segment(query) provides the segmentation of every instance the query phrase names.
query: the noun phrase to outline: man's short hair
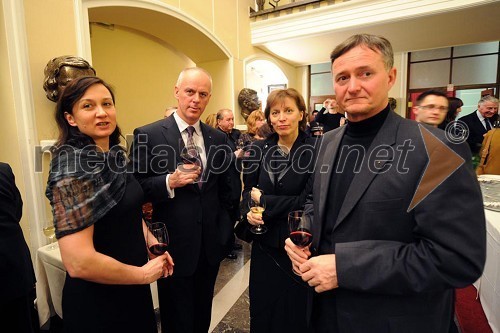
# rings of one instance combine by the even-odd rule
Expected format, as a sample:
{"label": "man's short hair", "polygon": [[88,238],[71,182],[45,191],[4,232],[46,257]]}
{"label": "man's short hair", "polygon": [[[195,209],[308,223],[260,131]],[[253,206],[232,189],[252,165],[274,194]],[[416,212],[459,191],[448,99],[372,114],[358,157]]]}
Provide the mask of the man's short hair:
{"label": "man's short hair", "polygon": [[352,49],[358,46],[364,46],[376,52],[380,52],[382,55],[384,63],[386,70],[392,69],[394,64],[394,56],[392,46],[390,42],[385,38],[381,36],[372,35],[368,34],[358,34],[350,37],[346,40],[340,44],[331,52],[330,58],[332,64],[338,58]]}
{"label": "man's short hair", "polygon": [[424,99],[428,96],[437,96],[442,97],[446,99],[448,99],[448,97],[444,91],[432,89],[431,90],[427,90],[422,93],[418,96],[416,100],[416,104],[417,106],[421,104]]}
{"label": "man's short hair", "polygon": [[220,120],[224,118],[224,113],[229,112],[233,113],[231,109],[221,109],[217,112],[216,117],[217,118],[215,119]]}
{"label": "man's short hair", "polygon": [[488,102],[499,103],[499,100],[493,96],[491,95],[485,95],[478,101],[478,105],[482,105],[483,103]]}

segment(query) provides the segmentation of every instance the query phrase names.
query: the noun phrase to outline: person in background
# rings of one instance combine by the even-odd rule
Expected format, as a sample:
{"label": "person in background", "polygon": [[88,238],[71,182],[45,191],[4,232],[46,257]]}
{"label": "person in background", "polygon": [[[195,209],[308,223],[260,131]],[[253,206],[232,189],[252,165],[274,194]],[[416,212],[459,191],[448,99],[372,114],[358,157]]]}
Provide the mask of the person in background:
{"label": "person in background", "polygon": [[268,123],[264,123],[263,125],[258,128],[255,135],[255,139],[258,140],[263,140],[268,138],[272,133],[272,131]]}
{"label": "person in background", "polygon": [[3,327],[8,328],[11,332],[28,333],[34,332],[33,327],[37,327],[38,322],[32,321],[32,312],[34,307],[32,295],[36,281],[29,249],[25,241],[21,227],[19,223],[21,219],[23,203],[20,193],[15,183],[15,178],[11,168],[8,164],[0,162],[0,273],[0,322]]}
{"label": "person in background", "polygon": [[480,161],[476,171],[477,175],[484,174],[491,174],[500,175],[500,122],[497,120],[494,125],[494,128],[489,131],[485,134],[480,152]]}
{"label": "person in background", "polygon": [[206,124],[213,128],[217,128],[217,115],[214,113],[212,113],[207,116],[205,120],[205,124]]}
{"label": "person in background", "polygon": [[486,95],[479,100],[478,105],[478,109],[474,112],[458,119],[467,126],[468,133],[467,134],[467,140],[473,155],[478,154],[485,135],[491,129],[498,116],[498,109],[499,103],[498,99],[490,95]]}
{"label": "person in background", "polygon": [[307,134],[310,136],[317,136],[317,134],[321,135],[322,135],[322,130],[321,133],[312,133],[311,130],[313,128],[317,129],[322,128],[322,124],[319,123],[315,121],[315,118],[319,111],[317,110],[313,110],[308,116],[308,120],[305,132]]}
{"label": "person in background", "polygon": [[[162,329],[169,333],[208,332],[210,326],[213,294],[220,263],[226,256],[233,240],[233,223],[228,217],[230,185],[229,173],[220,170],[227,170],[234,159],[234,154],[228,147],[227,136],[215,129],[203,123],[200,119],[210,100],[212,89],[212,79],[207,71],[197,66],[181,70],[173,90],[177,103],[177,111],[172,116],[138,128],[134,130],[134,139],[130,159],[136,176],[145,194],[145,198],[153,203],[153,221],[163,221],[168,228],[170,240],[169,251],[176,262],[174,275],[166,279],[161,279],[157,282]],[[181,153],[187,145],[195,145],[198,165],[181,157]]]}
{"label": "person in background", "polygon": [[338,105],[336,99],[329,99],[324,100],[322,109],[318,112],[315,118],[315,121],[323,125],[323,133],[325,133],[341,126],[341,122],[345,119],[343,114],[340,113]]}
{"label": "person in background", "polygon": [[246,147],[257,139],[255,136],[257,131],[261,126],[265,124],[265,117],[263,112],[259,110],[254,110],[256,111],[252,111],[246,120],[247,127],[247,131],[241,134],[240,138],[243,142],[243,146]]}
{"label": "person in background", "polygon": [[[266,233],[254,236],[252,245],[249,288],[250,296],[250,332],[293,332],[302,333],[306,332],[306,294],[307,286],[292,271],[291,263],[283,249],[285,240],[289,234],[287,220],[288,213],[292,211],[302,209],[310,183],[313,165],[314,147],[316,139],[308,137],[303,131],[306,126],[306,107],[302,96],[293,88],[282,90],[274,90],[268,95],[265,113],[266,119],[274,131],[267,139],[256,141],[249,147],[250,157],[244,161],[244,185],[242,209],[243,218],[253,225],[264,224],[268,229]],[[250,200],[267,203],[265,209],[261,217],[249,211],[248,204]],[[257,189],[263,190],[262,195]]]}
{"label": "person in background", "polygon": [[120,130],[116,122],[115,98],[111,88],[99,77],[82,77],[72,80],[63,91],[57,103],[55,117],[60,132],[53,155],[46,192],[52,208],[56,236],[59,242],[62,260],[67,272],[63,292],[62,307],[64,314],[64,329],[69,332],[125,331],[157,332],[157,328],[149,284],[161,277],[170,276],[173,271],[173,262],[168,252],[155,258],[149,253],[151,260],[147,261],[148,253],[145,237],[148,237],[147,228],[141,217],[142,190],[132,174],[126,171],[125,151],[119,146]]}
{"label": "person in background", "polygon": [[427,90],[420,94],[417,99],[413,108],[413,111],[415,115],[415,119],[417,122],[426,124],[430,126],[437,127],[445,120],[446,115],[448,111],[448,99],[445,93],[441,91],[437,90]]}
{"label": "person in background", "polygon": [[165,110],[164,118],[166,118],[172,115],[177,109],[177,107],[173,106],[169,106],[171,107],[167,107]]}
{"label": "person in background", "polygon": [[463,101],[460,99],[456,97],[448,97],[448,111],[446,115],[445,120],[437,127],[444,130],[445,130],[448,124],[454,122],[461,111],[461,109],[463,105]]}
{"label": "person in background", "polygon": [[477,280],[482,274],[486,256],[485,219],[481,192],[471,164],[470,150],[465,143],[448,142],[444,131],[432,127],[422,126],[391,111],[388,101],[388,94],[396,79],[392,46],[384,37],[365,34],[350,37],[332,50],[331,57],[334,90],[341,109],[347,111],[348,125],[325,134],[317,159],[312,196],[307,196],[304,212],[313,219],[313,242],[308,249],[297,247],[290,239],[286,239],[286,250],[296,269],[313,290],[311,323],[316,332],[386,333],[393,332],[420,332],[449,333],[453,312],[453,293],[455,288],[462,288]]}
{"label": "person in background", "polygon": [[[222,109],[218,111],[216,116],[218,129],[227,135],[228,140],[227,141],[230,148],[234,153],[236,158],[236,163],[229,168],[229,173],[231,181],[230,187],[231,191],[230,198],[230,208],[228,211],[230,219],[236,224],[240,219],[240,211],[239,207],[242,188],[241,179],[241,155],[243,147],[243,143],[240,139],[241,133],[239,130],[234,128],[234,115],[231,109]],[[232,250],[240,250],[242,249],[242,245],[233,240]],[[233,251],[232,251],[227,254],[227,259],[237,259],[237,254]]]}

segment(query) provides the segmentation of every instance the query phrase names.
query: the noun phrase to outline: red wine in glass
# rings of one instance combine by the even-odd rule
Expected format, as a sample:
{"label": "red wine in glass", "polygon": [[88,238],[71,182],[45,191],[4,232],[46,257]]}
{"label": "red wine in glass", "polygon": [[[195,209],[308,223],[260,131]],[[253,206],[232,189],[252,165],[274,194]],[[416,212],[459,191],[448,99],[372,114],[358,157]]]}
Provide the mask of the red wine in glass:
{"label": "red wine in glass", "polygon": [[312,243],[311,222],[310,217],[304,214],[302,210],[297,211],[293,211],[288,214],[288,223],[290,234],[290,238],[294,244],[300,247],[305,247]]}
{"label": "red wine in glass", "polygon": [[148,230],[147,243],[149,251],[153,254],[158,256],[163,254],[167,251],[169,243],[169,238],[167,230],[165,224],[161,222],[155,222],[148,225]]}
{"label": "red wine in glass", "polygon": [[301,228],[301,229],[294,231],[293,230],[290,234],[290,238],[294,244],[300,247],[305,247],[312,243],[312,236],[311,232],[307,229],[305,228]]}
{"label": "red wine in glass", "polygon": [[153,254],[158,256],[164,254],[168,249],[168,244],[163,243],[160,243],[152,245],[149,247],[149,251]]}

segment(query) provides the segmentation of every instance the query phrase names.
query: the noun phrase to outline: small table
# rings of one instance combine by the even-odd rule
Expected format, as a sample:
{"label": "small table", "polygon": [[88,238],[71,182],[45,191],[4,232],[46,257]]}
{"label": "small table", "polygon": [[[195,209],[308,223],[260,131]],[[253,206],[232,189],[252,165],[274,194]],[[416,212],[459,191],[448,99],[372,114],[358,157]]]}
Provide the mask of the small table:
{"label": "small table", "polygon": [[[55,244],[55,248],[51,250],[51,244],[38,248],[36,258],[36,275],[37,279],[36,288],[37,298],[36,303],[39,316],[39,323],[41,328],[47,328],[50,318],[56,314],[63,319],[62,306],[62,300],[63,288],[66,276],[66,271],[61,258],[59,247]],[[153,298],[153,304],[154,308],[158,308],[157,286],[155,282],[150,285]]]}

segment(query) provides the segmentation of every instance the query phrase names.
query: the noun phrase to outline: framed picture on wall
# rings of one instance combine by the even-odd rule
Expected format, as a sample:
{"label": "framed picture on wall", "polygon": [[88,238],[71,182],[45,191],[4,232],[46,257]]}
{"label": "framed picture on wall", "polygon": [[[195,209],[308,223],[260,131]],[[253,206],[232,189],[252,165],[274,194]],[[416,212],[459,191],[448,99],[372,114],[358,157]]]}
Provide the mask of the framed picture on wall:
{"label": "framed picture on wall", "polygon": [[268,93],[269,93],[275,90],[282,89],[286,89],[287,87],[287,85],[285,84],[275,84],[271,85],[268,85]]}

